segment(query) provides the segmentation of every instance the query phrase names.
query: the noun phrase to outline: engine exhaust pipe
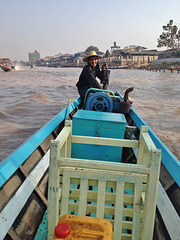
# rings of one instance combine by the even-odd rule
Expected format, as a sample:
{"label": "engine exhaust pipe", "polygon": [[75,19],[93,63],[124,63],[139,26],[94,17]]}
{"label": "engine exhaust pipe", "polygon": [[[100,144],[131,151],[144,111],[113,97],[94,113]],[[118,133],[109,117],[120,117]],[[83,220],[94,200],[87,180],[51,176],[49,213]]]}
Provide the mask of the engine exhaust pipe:
{"label": "engine exhaust pipe", "polygon": [[124,97],[124,102],[128,102],[128,96],[131,91],[133,91],[134,87],[130,87],[132,88],[128,88],[125,92]]}

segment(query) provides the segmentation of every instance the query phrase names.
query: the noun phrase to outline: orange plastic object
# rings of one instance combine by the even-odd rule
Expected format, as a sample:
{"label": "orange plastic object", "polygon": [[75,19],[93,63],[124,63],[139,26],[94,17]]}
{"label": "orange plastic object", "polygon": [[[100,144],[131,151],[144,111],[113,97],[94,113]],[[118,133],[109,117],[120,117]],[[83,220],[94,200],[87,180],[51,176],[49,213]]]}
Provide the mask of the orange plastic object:
{"label": "orange plastic object", "polygon": [[59,240],[63,239],[70,240],[112,240],[113,238],[113,234],[112,225],[108,220],[91,217],[66,214],[60,219],[57,226],[56,227],[60,224],[67,224],[70,228],[70,234],[68,237],[64,238],[59,238],[54,234],[53,240]]}

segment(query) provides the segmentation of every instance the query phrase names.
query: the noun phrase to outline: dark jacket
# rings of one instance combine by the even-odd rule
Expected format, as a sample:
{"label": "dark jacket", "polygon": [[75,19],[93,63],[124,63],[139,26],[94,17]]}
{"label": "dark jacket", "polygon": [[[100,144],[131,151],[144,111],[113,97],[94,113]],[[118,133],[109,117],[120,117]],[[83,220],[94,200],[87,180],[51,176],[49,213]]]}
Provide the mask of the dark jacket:
{"label": "dark jacket", "polygon": [[99,65],[96,66],[96,68],[90,67],[92,66],[88,63],[83,69],[80,75],[79,80],[76,85],[77,87],[82,86],[88,86],[89,88],[93,87],[91,88],[96,88],[101,89],[101,86],[96,79],[96,75],[102,82],[104,79],[104,71],[102,71],[99,69]]}

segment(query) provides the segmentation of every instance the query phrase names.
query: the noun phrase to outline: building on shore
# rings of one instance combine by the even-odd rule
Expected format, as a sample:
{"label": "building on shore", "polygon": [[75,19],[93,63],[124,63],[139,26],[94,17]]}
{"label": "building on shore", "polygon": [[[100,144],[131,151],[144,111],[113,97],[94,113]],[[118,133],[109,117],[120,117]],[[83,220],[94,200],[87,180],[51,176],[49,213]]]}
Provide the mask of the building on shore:
{"label": "building on shore", "polygon": [[[117,67],[121,66],[138,67],[146,66],[148,65],[155,60],[158,59],[159,52],[156,50],[147,50],[145,47],[133,45],[123,48],[123,49],[114,42],[114,46],[111,46],[111,51],[110,56],[106,57],[106,54],[102,52],[97,53],[103,57],[99,60],[100,64],[104,63],[104,62],[108,63],[109,68],[110,67]],[[33,53],[29,53],[29,64],[33,64],[32,63],[38,66],[59,67],[82,67],[86,64],[83,61],[83,57],[87,56],[87,52],[80,52],[73,54],[61,54],[61,53],[54,56],[50,56],[43,58],[45,59],[40,59],[40,54],[36,51]]]}
{"label": "building on shore", "polygon": [[11,65],[11,60],[8,58],[0,58],[0,64],[8,66],[9,65]]}
{"label": "building on shore", "polygon": [[127,66],[125,65],[137,67],[146,66],[155,60],[158,59],[158,51],[156,50],[148,50],[144,47],[141,46],[131,45],[122,49],[118,47],[118,48],[114,46],[117,46],[115,43],[113,48],[112,46],[111,49],[111,55],[109,61],[112,66]]}
{"label": "building on shore", "polygon": [[35,61],[40,59],[40,54],[36,49],[33,53],[29,53],[29,60],[30,62]]}

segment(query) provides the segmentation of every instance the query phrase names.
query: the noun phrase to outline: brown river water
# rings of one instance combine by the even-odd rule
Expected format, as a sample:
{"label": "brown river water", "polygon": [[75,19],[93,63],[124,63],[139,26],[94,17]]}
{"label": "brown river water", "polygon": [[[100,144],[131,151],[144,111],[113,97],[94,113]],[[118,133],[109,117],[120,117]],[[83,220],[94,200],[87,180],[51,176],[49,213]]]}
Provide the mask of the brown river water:
{"label": "brown river water", "polygon": [[[74,100],[79,96],[75,85],[82,69],[78,68],[48,68],[38,67],[33,68],[21,67],[14,71],[6,73],[0,70],[0,162],[11,153],[45,124],[55,115],[65,107],[67,106],[68,98]],[[120,70],[111,70],[109,90],[115,91],[117,89],[122,95],[128,87],[134,86],[134,90],[130,95],[134,108],[179,160],[180,158],[180,75],[176,72],[172,73],[168,72],[157,72],[138,70]]]}

